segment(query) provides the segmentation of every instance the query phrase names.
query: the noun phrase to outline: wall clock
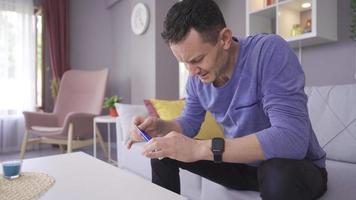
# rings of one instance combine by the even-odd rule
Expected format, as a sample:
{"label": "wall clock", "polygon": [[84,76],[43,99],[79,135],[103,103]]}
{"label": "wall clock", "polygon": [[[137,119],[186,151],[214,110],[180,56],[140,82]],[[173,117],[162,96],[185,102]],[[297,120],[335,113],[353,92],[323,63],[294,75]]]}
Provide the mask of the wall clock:
{"label": "wall clock", "polygon": [[139,35],[143,34],[147,29],[148,28],[150,19],[149,14],[149,10],[147,6],[145,4],[141,3],[137,3],[134,7],[131,14],[131,27],[134,34]]}

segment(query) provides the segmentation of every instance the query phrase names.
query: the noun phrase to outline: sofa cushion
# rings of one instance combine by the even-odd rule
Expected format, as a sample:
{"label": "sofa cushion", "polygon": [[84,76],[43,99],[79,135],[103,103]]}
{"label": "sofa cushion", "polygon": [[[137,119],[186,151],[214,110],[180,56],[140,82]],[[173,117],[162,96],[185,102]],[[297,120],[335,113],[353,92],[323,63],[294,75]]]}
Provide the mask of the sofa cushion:
{"label": "sofa cushion", "polygon": [[350,162],[356,163],[356,88],[356,84],[349,84],[345,85],[330,86],[316,87],[310,87],[305,90],[309,98],[308,102],[308,106],[311,122],[316,135],[321,145],[326,152],[328,160],[329,159]]}
{"label": "sofa cushion", "polygon": [[320,200],[333,200],[337,199],[348,200],[354,200],[356,197],[356,164],[340,162],[336,161],[328,160],[326,162],[326,166],[328,173],[328,191],[324,194]]}
{"label": "sofa cushion", "polygon": [[251,191],[240,191],[228,188],[216,183],[204,178],[202,178],[202,195],[201,199],[208,200],[217,200],[215,199],[223,200],[227,200],[231,199],[238,200],[260,200],[260,194],[259,192]]}
{"label": "sofa cushion", "polygon": [[151,170],[150,159],[149,159],[145,157],[141,154],[143,146],[146,143],[142,142],[137,142],[132,145],[131,149],[127,149],[125,144],[121,143],[118,147],[121,151],[120,150],[121,155],[118,155],[118,163],[119,167],[130,171],[148,180],[151,180]]}
{"label": "sofa cushion", "polygon": [[181,190],[181,194],[186,197],[187,197],[191,200],[200,200],[202,188],[202,180],[201,176],[195,174],[183,169],[180,169],[180,174]]}
{"label": "sofa cushion", "polygon": [[[184,107],[184,100],[167,100],[151,99],[149,100],[144,100],[145,106],[146,104],[147,109],[151,116],[160,117],[161,119],[168,120],[172,120],[178,117],[181,113]],[[197,139],[208,139],[216,137],[224,137],[221,127],[219,126],[213,117],[210,112],[207,112],[205,119],[198,134],[194,137]]]}
{"label": "sofa cushion", "polygon": [[182,110],[184,106],[184,100],[170,100],[150,99],[146,99],[145,98],[144,103],[150,115],[155,117],[159,117],[162,119],[166,120],[170,120],[174,119],[181,114]]}
{"label": "sofa cushion", "polygon": [[118,138],[126,143],[128,141],[129,137],[129,130],[132,123],[132,120],[134,116],[145,116],[149,115],[144,105],[134,105],[128,104],[116,103],[115,106],[118,111],[119,114],[120,112],[120,116],[117,119],[117,125],[118,129],[121,129],[121,134],[122,138]]}

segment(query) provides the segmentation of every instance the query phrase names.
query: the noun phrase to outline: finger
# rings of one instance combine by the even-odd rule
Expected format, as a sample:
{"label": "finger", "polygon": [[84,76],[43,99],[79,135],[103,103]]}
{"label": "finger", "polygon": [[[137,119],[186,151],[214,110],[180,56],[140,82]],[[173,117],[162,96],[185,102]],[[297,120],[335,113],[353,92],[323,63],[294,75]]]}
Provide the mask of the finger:
{"label": "finger", "polygon": [[127,149],[130,149],[131,147],[134,142],[131,140],[129,140],[126,145]]}
{"label": "finger", "polygon": [[166,155],[164,151],[162,150],[154,150],[156,151],[152,151],[142,154],[145,156],[149,158],[153,158],[162,159],[164,157],[166,157]]}
{"label": "finger", "polygon": [[[141,136],[136,132],[137,131],[133,129],[131,130],[130,128],[129,136],[129,140],[134,141],[142,141]],[[128,142],[127,143],[128,145]]]}
{"label": "finger", "polygon": [[138,132],[137,128],[133,126],[134,127],[130,127],[130,135],[131,139],[137,140],[141,140],[139,139],[141,138],[139,133]]}
{"label": "finger", "polygon": [[161,146],[160,142],[161,143],[163,141],[159,141],[162,139],[161,138],[157,137],[152,139],[144,145],[142,152],[143,154],[149,152],[156,151],[154,150],[162,149]]}
{"label": "finger", "polygon": [[153,117],[149,117],[147,118],[140,124],[138,126],[141,130],[145,130],[149,128],[154,123],[154,119]]}
{"label": "finger", "polygon": [[166,138],[179,136],[183,134],[181,134],[175,131],[172,131],[165,135]]}
{"label": "finger", "polygon": [[135,125],[140,125],[145,119],[145,117],[141,116],[137,116],[133,117],[132,123]]}
{"label": "finger", "polygon": [[143,150],[142,148],[142,153],[145,154],[145,153],[153,151],[157,149],[156,144],[150,142],[153,140],[151,140],[145,144]]}
{"label": "finger", "polygon": [[145,119],[145,117],[141,116],[135,116],[134,118],[133,116],[131,127],[130,125],[129,133],[131,137],[131,139],[138,140],[136,141],[141,141],[142,139],[136,127],[137,126],[142,123]]}

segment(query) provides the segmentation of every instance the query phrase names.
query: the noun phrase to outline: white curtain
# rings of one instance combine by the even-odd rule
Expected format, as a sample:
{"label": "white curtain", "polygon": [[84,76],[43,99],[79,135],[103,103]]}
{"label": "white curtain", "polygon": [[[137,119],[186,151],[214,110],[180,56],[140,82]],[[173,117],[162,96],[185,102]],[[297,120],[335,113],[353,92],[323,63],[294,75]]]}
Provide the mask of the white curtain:
{"label": "white curtain", "polygon": [[34,9],[32,0],[0,0],[0,97],[0,152],[6,152],[15,150],[19,150],[20,142],[22,139],[24,128],[24,123],[22,111],[27,110],[34,110],[35,106],[35,40]]}

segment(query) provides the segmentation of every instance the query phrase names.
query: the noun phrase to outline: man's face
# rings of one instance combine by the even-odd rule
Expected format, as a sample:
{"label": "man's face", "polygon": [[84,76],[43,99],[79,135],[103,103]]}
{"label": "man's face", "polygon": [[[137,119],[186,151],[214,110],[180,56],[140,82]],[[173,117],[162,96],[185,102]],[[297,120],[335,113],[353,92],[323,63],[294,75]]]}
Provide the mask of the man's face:
{"label": "man's face", "polygon": [[197,75],[203,83],[211,83],[215,81],[220,75],[224,64],[224,60],[222,44],[218,41],[215,45],[208,42],[203,41],[200,35],[196,30],[192,28],[188,33],[184,40],[174,44],[170,44],[170,47],[173,53],[179,62],[183,62],[190,73],[190,75]]}

